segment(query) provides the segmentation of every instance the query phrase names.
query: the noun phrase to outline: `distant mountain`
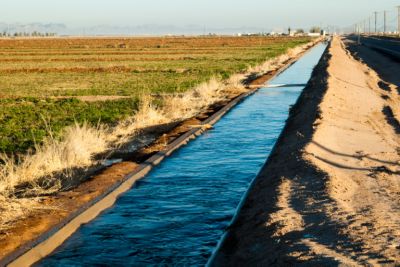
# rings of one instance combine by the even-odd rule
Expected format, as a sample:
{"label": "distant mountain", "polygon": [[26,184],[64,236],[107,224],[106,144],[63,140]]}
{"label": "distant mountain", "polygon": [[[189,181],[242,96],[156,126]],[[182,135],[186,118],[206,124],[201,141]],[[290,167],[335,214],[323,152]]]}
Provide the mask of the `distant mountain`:
{"label": "distant mountain", "polygon": [[179,26],[171,25],[167,25],[145,24],[146,25],[131,26],[127,26],[123,27],[119,26],[101,25],[84,29],[84,33],[92,35],[116,35],[120,34],[127,35],[163,35],[170,34],[174,35],[183,34],[207,34],[211,33],[222,34],[231,34],[247,32],[262,32],[266,30],[259,28],[250,27],[232,28],[210,28],[202,26],[197,25]]}
{"label": "distant mountain", "polygon": [[199,25],[190,25],[184,26],[166,25],[148,24],[133,26],[123,26],[103,25],[99,25],[88,27],[71,28],[61,23],[36,23],[24,24],[16,23],[10,24],[4,23],[0,23],[0,32],[8,32],[12,34],[18,32],[24,32],[31,33],[35,31],[43,33],[47,32],[52,33],[56,33],[59,35],[165,35],[169,34],[174,35],[180,35],[185,34],[190,35],[209,34],[209,33],[222,34],[253,33],[267,32],[269,29],[258,27],[219,28],[201,26]]}
{"label": "distant mountain", "polygon": [[46,32],[53,33],[66,32],[67,30],[67,26],[63,24],[57,23],[47,23],[49,24],[38,23],[22,24],[18,23],[10,24],[4,23],[0,23],[0,32],[10,32],[8,33],[24,32],[31,33],[35,31],[44,33]]}

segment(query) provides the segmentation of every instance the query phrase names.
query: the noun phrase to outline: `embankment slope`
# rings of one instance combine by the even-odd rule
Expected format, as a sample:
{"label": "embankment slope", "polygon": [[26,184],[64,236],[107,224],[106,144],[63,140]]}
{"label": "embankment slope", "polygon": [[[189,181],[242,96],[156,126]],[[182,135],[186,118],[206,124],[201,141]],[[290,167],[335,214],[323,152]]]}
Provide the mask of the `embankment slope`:
{"label": "embankment slope", "polygon": [[397,91],[382,88],[382,82],[392,89],[391,84],[381,80],[369,67],[353,58],[339,38],[334,38],[327,52],[314,71],[312,78],[292,110],[286,126],[273,152],[254,183],[235,223],[231,228],[214,261],[214,265],[290,265],[295,264],[314,265],[394,265],[400,263],[400,180],[399,95]]}

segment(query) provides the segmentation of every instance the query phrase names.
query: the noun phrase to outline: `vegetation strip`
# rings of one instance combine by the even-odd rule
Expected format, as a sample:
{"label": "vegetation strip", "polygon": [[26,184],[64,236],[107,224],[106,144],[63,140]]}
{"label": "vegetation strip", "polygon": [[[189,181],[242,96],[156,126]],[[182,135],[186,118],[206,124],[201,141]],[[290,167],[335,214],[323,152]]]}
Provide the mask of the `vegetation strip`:
{"label": "vegetation strip", "polygon": [[[165,157],[170,155],[177,149],[186,144],[191,140],[202,134],[208,127],[206,126],[215,124],[220,118],[241,101],[258,90],[261,86],[241,95],[231,101],[221,109],[200,124],[200,126],[193,129],[184,134],[167,146],[167,148],[153,156],[140,165],[138,169],[125,177],[122,181],[116,184],[105,193],[88,203],[83,207],[71,215],[58,225],[54,227],[49,231],[43,234],[37,239],[15,251],[0,261],[0,264],[9,264],[9,266],[31,265],[52,252],[59,246],[83,224],[88,222],[97,217],[103,211],[111,207],[117,201],[118,196],[132,188],[136,181],[142,179],[152,168],[160,163]],[[306,52],[302,52],[294,58],[288,61],[285,65],[275,72],[273,77],[278,75],[289,67],[301,57]]]}

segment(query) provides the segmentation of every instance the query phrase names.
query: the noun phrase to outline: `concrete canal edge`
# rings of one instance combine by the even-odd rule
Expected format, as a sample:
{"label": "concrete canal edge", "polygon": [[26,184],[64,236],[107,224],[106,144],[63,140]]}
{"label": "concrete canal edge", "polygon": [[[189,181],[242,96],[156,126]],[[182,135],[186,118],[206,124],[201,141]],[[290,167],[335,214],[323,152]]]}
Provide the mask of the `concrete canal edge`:
{"label": "concrete canal edge", "polygon": [[[224,255],[221,255],[220,249],[224,243],[230,233],[231,226],[235,224],[238,219],[240,212],[248,197],[251,190],[250,190],[254,185],[259,175],[259,173],[253,180],[249,186],[249,187],[246,192],[242,197],[237,207],[234,215],[231,220],[227,229],[220,239],[217,245],[208,261],[206,265],[207,267],[218,266],[218,258],[220,257],[224,257]],[[274,146],[274,147],[271,151],[270,155],[273,155],[274,150],[276,150],[276,146],[280,145],[279,139],[280,140],[282,135],[284,134],[286,126],[285,126],[277,140],[277,141]],[[316,66],[320,65],[326,54],[329,50],[330,45],[328,44],[323,53]],[[302,95],[300,95],[298,99],[300,99]],[[267,159],[265,164],[267,163],[269,159]]]}
{"label": "concrete canal edge", "polygon": [[[26,244],[0,260],[0,266],[29,266],[37,262],[52,253],[55,249],[61,245],[75,232],[83,225],[93,220],[103,212],[113,206],[120,195],[129,190],[134,186],[135,182],[143,178],[156,166],[175,151],[200,135],[206,131],[209,125],[213,125],[217,122],[229,111],[239,103],[262,87],[260,86],[235,98],[222,108],[207,119],[200,125],[187,132],[168,145],[164,150],[159,152],[144,162],[133,172],[125,176],[123,180],[112,187],[103,194],[91,201],[69,216],[64,220],[36,239]],[[306,50],[290,60],[273,75],[269,80],[273,79],[292,65],[307,52],[319,43],[315,43]]]}

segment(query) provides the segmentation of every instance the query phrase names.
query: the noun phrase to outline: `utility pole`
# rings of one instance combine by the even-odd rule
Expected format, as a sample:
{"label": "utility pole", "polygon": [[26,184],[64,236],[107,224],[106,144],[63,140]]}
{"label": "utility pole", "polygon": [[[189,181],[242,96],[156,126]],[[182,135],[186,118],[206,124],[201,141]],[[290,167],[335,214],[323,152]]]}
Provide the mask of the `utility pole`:
{"label": "utility pole", "polygon": [[378,12],[374,12],[375,16],[375,31],[374,31],[376,35],[377,31],[377,18]]}
{"label": "utility pole", "polygon": [[363,32],[365,36],[366,33],[366,20],[363,21],[364,27],[364,31]]}
{"label": "utility pole", "polygon": [[398,27],[397,32],[398,30],[398,34],[400,37],[400,6],[397,6],[398,10]]}
{"label": "utility pole", "polygon": [[384,14],[384,30],[383,35],[386,35],[386,26],[387,20],[386,19],[387,15],[386,17],[387,13],[385,9]]}
{"label": "utility pole", "polygon": [[369,17],[368,21],[369,20],[368,36],[369,35],[371,34],[371,17]]}

